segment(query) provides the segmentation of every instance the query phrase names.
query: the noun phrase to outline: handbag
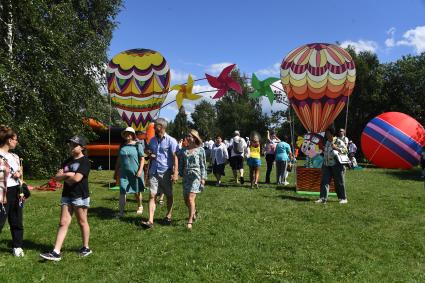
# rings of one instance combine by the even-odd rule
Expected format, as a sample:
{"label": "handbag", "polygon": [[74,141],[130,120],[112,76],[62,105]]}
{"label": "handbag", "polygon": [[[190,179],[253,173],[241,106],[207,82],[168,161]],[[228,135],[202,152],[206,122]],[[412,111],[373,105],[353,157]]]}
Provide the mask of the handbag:
{"label": "handbag", "polygon": [[339,163],[343,165],[347,165],[351,163],[350,159],[349,159],[348,155],[344,154],[342,154],[336,151],[335,154],[337,159]]}

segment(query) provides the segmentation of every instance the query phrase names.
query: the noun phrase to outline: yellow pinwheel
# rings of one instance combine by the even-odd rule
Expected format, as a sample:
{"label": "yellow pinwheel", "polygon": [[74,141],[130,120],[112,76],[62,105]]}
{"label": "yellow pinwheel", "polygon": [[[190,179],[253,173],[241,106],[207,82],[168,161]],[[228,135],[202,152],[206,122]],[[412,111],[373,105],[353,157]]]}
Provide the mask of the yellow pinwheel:
{"label": "yellow pinwheel", "polygon": [[178,92],[176,96],[176,102],[179,109],[182,105],[184,99],[195,100],[196,100],[202,97],[203,96],[197,95],[192,93],[193,86],[193,82],[194,82],[191,75],[188,75],[188,80],[186,84],[172,86],[170,90],[177,90]]}

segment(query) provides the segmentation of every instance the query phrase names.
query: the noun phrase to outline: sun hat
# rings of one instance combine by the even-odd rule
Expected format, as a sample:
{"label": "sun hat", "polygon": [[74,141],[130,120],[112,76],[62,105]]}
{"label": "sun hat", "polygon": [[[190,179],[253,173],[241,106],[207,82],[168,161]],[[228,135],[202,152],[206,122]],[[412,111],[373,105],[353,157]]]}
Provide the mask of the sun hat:
{"label": "sun hat", "polygon": [[85,138],[84,137],[75,135],[76,136],[71,137],[68,141],[69,142],[73,142],[71,143],[77,144],[83,147],[87,145],[87,142]]}
{"label": "sun hat", "polygon": [[192,128],[189,132],[190,136],[191,134],[195,140],[195,142],[197,145],[201,145],[203,143],[202,140],[199,135],[198,131],[197,131],[193,129]]}
{"label": "sun hat", "polygon": [[121,135],[124,139],[125,138],[124,134],[127,133],[131,133],[133,136],[133,138],[136,138],[136,134],[135,130],[131,127],[129,127],[125,128],[121,133]]}

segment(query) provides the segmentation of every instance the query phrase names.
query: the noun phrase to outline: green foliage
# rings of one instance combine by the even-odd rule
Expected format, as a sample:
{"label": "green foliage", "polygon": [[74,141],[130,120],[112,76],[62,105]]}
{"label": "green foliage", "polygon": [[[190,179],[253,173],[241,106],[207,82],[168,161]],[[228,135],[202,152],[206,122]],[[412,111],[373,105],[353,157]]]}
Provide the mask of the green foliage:
{"label": "green foliage", "polygon": [[204,140],[208,138],[214,138],[217,132],[215,120],[217,119],[215,110],[214,105],[206,101],[202,101],[200,104],[196,105],[193,113],[191,113],[191,117],[193,121],[194,127],[199,133]]}
{"label": "green foliage", "polygon": [[216,123],[216,127],[220,133],[225,138],[233,137],[232,135],[235,130],[239,130],[243,137],[249,136],[252,131],[259,132],[264,139],[269,123],[269,118],[262,113],[262,109],[258,98],[256,99],[252,99],[248,97],[249,87],[246,82],[242,77],[238,69],[231,73],[232,78],[239,82],[242,87],[243,92],[242,95],[230,90],[226,95],[215,104],[217,118]]}
{"label": "green foliage", "polygon": [[181,106],[178,113],[175,118],[173,122],[169,124],[169,126],[167,132],[172,136],[178,140],[185,138],[185,136],[188,132],[189,128],[191,128],[191,124],[188,120],[185,110],[184,106]]}
{"label": "green foliage", "polygon": [[[13,51],[9,53],[5,42],[0,42],[0,110],[4,110],[0,118],[0,123],[8,124],[18,131],[21,146],[17,151],[24,160],[26,174],[38,176],[51,174],[64,157],[66,139],[75,134],[83,134],[89,137],[93,137],[91,130],[82,123],[83,118],[91,117],[107,123],[110,111],[107,99],[99,91],[100,85],[104,83],[104,68],[107,61],[106,52],[115,24],[114,19],[119,10],[121,0],[77,0],[71,1],[35,0],[11,1],[3,1],[12,5],[3,5],[0,14],[3,20],[10,11],[13,16]],[[2,25],[0,38],[5,38],[7,30]]]}
{"label": "green foliage", "polygon": [[[31,198],[25,205],[24,259],[12,258],[10,242],[11,237],[7,228],[0,235],[0,265],[4,271],[0,273],[0,282],[281,282],[425,282],[425,247],[423,238],[425,231],[425,200],[423,181],[419,179],[419,170],[404,171],[396,170],[368,169],[361,171],[348,171],[346,176],[348,199],[348,205],[339,205],[336,198],[332,197],[327,205],[314,204],[315,198],[296,195],[291,185],[286,188],[260,184],[260,190],[250,190],[248,183],[243,187],[233,185],[231,169],[227,166],[222,188],[214,187],[211,175],[205,190],[195,198],[200,218],[194,223],[192,232],[186,230],[187,209],[182,198],[181,180],[175,185],[173,223],[172,227],[160,225],[166,211],[166,205],[158,205],[155,216],[155,227],[151,230],[142,230],[139,225],[141,217],[136,214],[137,205],[132,196],[128,197],[127,212],[121,221],[113,216],[118,212],[118,191],[108,191],[107,184],[112,175],[112,171],[92,171],[90,175],[91,205],[88,213],[91,231],[90,244],[93,254],[86,258],[79,258],[77,252],[81,245],[81,236],[77,222],[74,218],[63,246],[63,259],[59,262],[45,262],[40,260],[39,253],[52,248],[55,240],[60,209],[58,203],[61,192],[44,192],[34,191]],[[146,219],[148,191],[143,194],[145,211],[142,217]],[[265,164],[264,159],[261,171],[261,181],[264,177]],[[292,172],[288,182],[294,183]],[[30,183],[45,183],[46,179]],[[273,169],[272,182],[275,175]]]}

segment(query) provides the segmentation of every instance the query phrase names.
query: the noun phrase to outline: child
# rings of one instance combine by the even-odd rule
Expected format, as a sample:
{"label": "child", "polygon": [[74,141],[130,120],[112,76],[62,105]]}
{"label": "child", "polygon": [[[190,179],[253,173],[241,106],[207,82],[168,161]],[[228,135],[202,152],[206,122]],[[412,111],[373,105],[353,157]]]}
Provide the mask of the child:
{"label": "child", "polygon": [[89,247],[89,238],[90,230],[87,218],[87,214],[90,203],[88,184],[88,178],[90,170],[90,165],[87,157],[83,152],[87,144],[84,138],[79,136],[75,136],[68,140],[71,156],[63,164],[61,169],[56,174],[55,179],[59,181],[64,181],[64,187],[61,200],[61,211],[60,222],[56,238],[54,250],[40,254],[41,257],[47,260],[58,261],[62,259],[60,252],[71,222],[73,213],[75,212],[81,231],[83,247],[79,250],[79,255],[83,257],[90,255],[92,252]]}
{"label": "child", "polygon": [[261,156],[260,137],[258,133],[254,132],[252,132],[250,138],[250,144],[248,148],[248,157],[247,162],[249,166],[250,170],[250,176],[251,188],[255,188],[254,187],[258,189],[258,182],[260,170],[261,162]]}
{"label": "child", "polygon": [[197,216],[196,211],[196,205],[195,203],[196,195],[202,191],[205,184],[205,179],[207,178],[206,163],[206,157],[204,149],[202,147],[202,141],[197,131],[192,129],[186,137],[188,143],[187,147],[181,153],[179,163],[179,175],[183,177],[183,195],[189,213],[187,227],[190,230]]}

